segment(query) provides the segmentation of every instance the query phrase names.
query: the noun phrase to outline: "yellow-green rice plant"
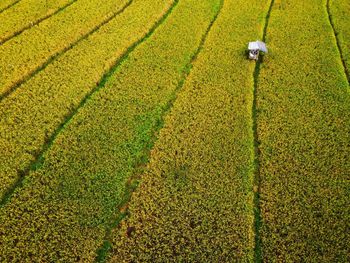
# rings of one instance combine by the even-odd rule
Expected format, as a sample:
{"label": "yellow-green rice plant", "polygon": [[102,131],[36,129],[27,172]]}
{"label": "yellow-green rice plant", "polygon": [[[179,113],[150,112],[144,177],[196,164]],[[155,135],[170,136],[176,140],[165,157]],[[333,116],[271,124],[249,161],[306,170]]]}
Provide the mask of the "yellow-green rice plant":
{"label": "yellow-green rice plant", "polygon": [[1,1],[0,2],[0,12],[5,11],[7,9],[9,9],[9,7],[15,4],[21,0],[3,0]]}
{"label": "yellow-green rice plant", "polygon": [[16,5],[12,8],[8,9],[0,14],[0,44],[24,30],[29,28],[58,11],[76,1],[74,0],[22,0]]}
{"label": "yellow-green rice plant", "polygon": [[326,8],[326,0],[295,0],[285,2],[284,8],[274,7],[271,14],[267,35],[267,43],[270,48],[270,55],[265,57],[261,69],[257,87],[257,122],[260,158],[261,194],[260,198],[262,217],[262,249],[264,262],[349,262],[350,210],[349,203],[350,171],[350,102],[349,89]]}
{"label": "yellow-green rice plant", "polygon": [[[0,253],[5,260],[12,258],[36,262],[40,261],[53,262],[60,260],[64,262],[79,261],[91,261],[97,248],[102,245],[106,232],[113,224],[124,195],[126,182],[140,167],[145,160],[152,143],[152,138],[161,121],[161,116],[174,96],[177,89],[188,69],[189,64],[209,26],[220,6],[220,1],[205,0],[199,2],[195,0],[181,0],[172,10],[170,14],[148,39],[139,45],[114,72],[104,86],[90,97],[76,115],[63,129],[44,156],[42,166],[31,172],[24,181],[22,189],[18,189],[6,205],[1,208],[0,217]],[[134,8],[127,17],[133,25],[137,20],[168,2],[152,0],[148,2],[144,1],[137,2],[144,8]],[[106,31],[112,34],[113,25]],[[89,57],[95,62],[95,57]]]}
{"label": "yellow-green rice plant", "polygon": [[192,69],[169,114],[165,117],[164,126],[160,131],[158,140],[151,152],[150,161],[141,177],[139,186],[134,193],[129,204],[122,208],[129,215],[114,232],[112,255],[109,262],[254,262],[254,204],[253,200],[254,168],[254,147],[252,114],[254,62],[248,61],[245,52],[247,43],[260,37],[264,20],[268,7],[268,1],[252,1],[248,4],[244,1],[224,0],[223,8],[211,30],[201,52],[195,60]]}
{"label": "yellow-green rice plant", "polygon": [[32,162],[40,155],[44,145],[48,145],[54,133],[58,131],[61,124],[74,112],[86,95],[98,86],[103,74],[107,72],[126,51],[129,47],[144,37],[154,24],[170,5],[171,1],[160,0],[152,2],[140,0],[136,1],[120,15],[102,27],[96,32],[63,55],[21,86],[14,92],[0,103],[0,147],[1,151],[0,158],[0,193],[1,199],[27,171]]}
{"label": "yellow-green rice plant", "polygon": [[349,23],[350,17],[350,1],[346,0],[329,0],[329,14],[334,27],[336,36],[339,42],[341,55],[344,62],[348,81],[350,81],[350,21]]}
{"label": "yellow-green rice plant", "polygon": [[67,50],[80,39],[96,29],[100,25],[107,21],[116,13],[124,7],[128,0],[107,1],[97,0],[80,0],[63,11],[32,28],[23,32],[23,33],[0,46],[0,97],[13,89],[16,85],[41,69],[42,66],[50,62],[50,59]]}

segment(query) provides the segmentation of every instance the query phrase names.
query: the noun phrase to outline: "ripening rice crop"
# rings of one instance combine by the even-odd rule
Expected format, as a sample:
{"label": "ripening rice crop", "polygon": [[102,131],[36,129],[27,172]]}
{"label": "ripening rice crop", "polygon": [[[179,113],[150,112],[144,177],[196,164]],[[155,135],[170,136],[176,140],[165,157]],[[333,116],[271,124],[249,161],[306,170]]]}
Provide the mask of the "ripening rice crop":
{"label": "ripening rice crop", "polygon": [[[0,233],[6,237],[11,230],[12,236],[3,243],[1,252],[7,256],[28,257],[35,261],[48,259],[46,255],[58,250],[53,258],[73,261],[80,256],[89,261],[105,237],[105,230],[117,212],[116,207],[122,200],[126,180],[134,170],[136,164],[147,149],[153,131],[159,122],[163,110],[171,100],[189,62],[218,7],[218,3],[207,0],[200,3],[189,1],[182,1],[154,34],[130,55],[111,78],[107,85],[89,100],[81,111],[67,125],[50,150],[44,157],[44,164],[28,176],[22,188],[2,210]],[[39,251],[35,249],[42,240],[31,240],[32,230],[40,237],[46,235],[57,242],[57,246],[50,242]],[[31,222],[23,221],[19,223],[18,218],[29,218],[33,218]],[[186,27],[190,20],[195,26],[191,28]],[[17,247],[12,247],[13,242],[17,243]],[[109,106],[104,107],[107,101]],[[30,200],[25,200],[30,196]]]}
{"label": "ripening rice crop", "polygon": [[[106,73],[126,51],[128,47],[145,36],[163,11],[168,6],[169,2],[158,1],[151,5],[149,2],[134,0],[136,1],[121,14],[102,27],[87,39],[80,42],[75,48],[70,50],[22,85],[14,92],[0,103],[0,109],[0,148],[4,150],[0,156],[0,172],[2,179],[0,183],[0,196],[2,197],[6,192],[28,169],[31,164],[40,154],[44,145],[48,145],[51,138],[56,131],[60,129],[60,125],[74,112],[86,95],[99,85],[102,75]],[[134,16],[147,11],[146,15]]]}
{"label": "ripening rice crop", "polygon": [[[267,262],[350,262],[350,208],[348,202],[350,183],[350,99],[349,80],[350,6],[348,0],[118,0],[0,0],[0,262]],[[247,43],[255,40],[267,41],[269,52],[256,61],[247,60]]]}
{"label": "ripening rice crop", "polygon": [[12,90],[14,86],[24,80],[30,75],[39,70],[54,57],[62,52],[67,50],[75,43],[98,28],[102,24],[107,21],[122,9],[129,0],[106,1],[96,0],[79,0],[61,12],[30,29],[25,31],[17,37],[12,39],[0,46],[0,98],[7,92]]}
{"label": "ripening rice crop", "polygon": [[329,0],[329,10],[335,31],[337,39],[338,39],[342,55],[342,59],[344,60],[348,81],[350,81],[350,27],[349,23],[350,15],[350,1],[346,0]]}
{"label": "ripening rice crop", "polygon": [[0,2],[0,13],[6,11],[8,9],[12,6],[21,1],[19,0],[3,0],[1,1]]}
{"label": "ripening rice crop", "polygon": [[60,10],[62,10],[76,1],[76,0],[35,0],[21,0],[18,4],[11,8],[6,10],[0,14],[0,44],[1,44],[22,31],[29,28]]}
{"label": "ripening rice crop", "polygon": [[[165,124],[151,153],[149,165],[141,177],[141,184],[134,194],[129,206],[127,219],[114,234],[111,262],[252,262],[254,257],[254,206],[253,202],[254,154],[251,108],[252,110],[253,84],[252,80],[254,64],[246,60],[244,53],[245,43],[260,36],[262,31],[263,18],[262,14],[266,13],[268,1],[253,1],[252,5],[245,5],[245,1],[232,1],[226,0],[205,42],[202,50],[194,62],[193,67],[170,112],[165,118]],[[253,23],[257,26],[241,28]]]}
{"label": "ripening rice crop", "polygon": [[257,87],[257,116],[261,182],[262,242],[263,260],[268,262],[349,262],[349,243],[350,211],[349,207],[350,167],[349,157],[350,147],[350,103],[349,88],[339,55],[334,34],[327,14],[325,1],[312,1],[296,0],[289,3],[285,1],[283,6],[275,5],[271,14],[267,35],[267,42],[271,51],[262,65]]}

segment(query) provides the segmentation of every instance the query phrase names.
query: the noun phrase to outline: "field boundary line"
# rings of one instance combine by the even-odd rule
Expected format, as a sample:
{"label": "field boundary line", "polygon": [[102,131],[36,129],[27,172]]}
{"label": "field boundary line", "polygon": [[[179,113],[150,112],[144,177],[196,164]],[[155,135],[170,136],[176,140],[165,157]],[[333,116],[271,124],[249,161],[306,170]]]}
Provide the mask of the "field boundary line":
{"label": "field boundary line", "polygon": [[74,0],[61,7],[51,14],[45,16],[32,23],[31,24],[26,26],[6,37],[2,40],[0,42],[0,46],[4,44],[8,41],[24,32],[24,31],[28,30],[46,20],[63,11],[70,6],[78,1],[79,0]]}
{"label": "field boundary line", "polygon": [[14,6],[22,0],[18,0],[9,5],[0,10],[0,14],[10,8]]}
{"label": "field boundary line", "polygon": [[60,51],[56,53],[51,56],[41,65],[27,74],[23,79],[14,84],[6,91],[2,94],[0,94],[0,103],[19,88],[21,85],[25,83],[33,77],[43,70],[48,66],[67,52],[72,49],[77,45],[84,40],[85,40],[97,31],[103,26],[108,23],[113,19],[124,12],[133,2],[135,0],[128,0],[128,2],[120,9],[105,20],[96,26],[86,34],[81,37]]}
{"label": "field boundary line", "polygon": [[341,59],[345,74],[346,77],[349,85],[350,85],[350,72],[346,65],[342,50],[342,49],[339,38],[338,37],[338,33],[335,27],[335,25],[332,17],[330,5],[331,0],[326,0],[326,10],[328,15],[328,19],[333,31],[333,33],[336,43],[339,53],[340,59]]}
{"label": "field boundary line", "polygon": [[[253,144],[254,148],[254,186],[253,190],[254,194],[254,230],[255,234],[254,257],[254,262],[258,263],[263,262],[262,249],[262,242],[260,234],[260,231],[262,223],[262,219],[260,201],[261,186],[260,163],[259,137],[258,133],[257,120],[257,100],[258,84],[261,66],[262,62],[262,58],[256,62],[255,67],[253,74],[253,93],[252,116],[252,125],[254,140]],[[267,29],[269,24],[269,21],[274,4],[274,0],[270,0],[270,4],[265,18],[263,31],[262,34],[262,41],[266,42]]]}
{"label": "field boundary line", "polygon": [[[205,32],[202,37],[200,42],[196,50],[193,54],[189,63],[185,65],[183,69],[181,78],[173,93],[171,94],[170,99],[165,106],[158,124],[152,131],[153,135],[150,142],[150,147],[146,149],[143,149],[143,154],[134,162],[138,165],[135,168],[135,172],[129,178],[126,184],[124,195],[122,199],[123,200],[118,206],[118,210],[120,211],[111,221],[109,229],[106,230],[106,234],[103,245],[97,250],[97,255],[95,263],[100,263],[105,262],[105,258],[109,252],[111,248],[111,240],[110,242],[112,231],[113,229],[118,227],[122,220],[124,220],[128,214],[127,208],[128,204],[131,199],[133,192],[137,189],[138,183],[144,170],[146,163],[140,160],[149,160],[149,155],[157,139],[157,135],[164,125],[164,120],[167,115],[171,110],[177,98],[177,94],[183,87],[190,73],[193,66],[204,46],[207,38],[212,28],[223,8],[225,0],[220,0],[220,5],[217,12],[212,19],[209,24]],[[180,0],[175,0],[178,2]]]}

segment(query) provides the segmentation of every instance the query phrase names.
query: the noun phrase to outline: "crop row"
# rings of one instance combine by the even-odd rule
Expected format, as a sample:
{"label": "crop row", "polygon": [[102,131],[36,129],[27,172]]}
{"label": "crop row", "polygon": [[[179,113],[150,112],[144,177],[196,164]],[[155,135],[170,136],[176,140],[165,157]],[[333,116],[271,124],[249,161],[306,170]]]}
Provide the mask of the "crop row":
{"label": "crop row", "polygon": [[[136,0],[124,12],[103,26],[88,38],[82,41],[33,77],[0,103],[0,147],[2,151],[0,158],[0,172],[1,176],[0,189],[1,198],[6,192],[26,171],[31,164],[40,154],[44,145],[48,145],[51,137],[59,130],[59,126],[74,112],[86,95],[98,86],[102,75],[110,69],[121,56],[125,53],[129,46],[141,39],[147,33],[162,11],[170,3],[158,1],[151,5],[148,1],[143,4],[142,0]],[[141,15],[144,9],[148,11],[147,15]]]}
{"label": "crop row", "polygon": [[[175,93],[185,74],[189,64],[219,7],[220,1],[205,0],[199,2],[195,0],[182,0],[173,8],[171,13],[146,41],[142,42],[124,61],[110,77],[105,86],[90,97],[76,115],[64,128],[44,156],[44,163],[30,174],[25,181],[23,188],[17,191],[9,203],[1,209],[0,220],[1,253],[6,258],[14,257],[30,259],[34,261],[54,261],[58,258],[65,262],[75,261],[80,256],[79,260],[91,261],[96,250],[102,244],[112,219],[118,212],[117,206],[122,202],[128,177],[132,176],[146,156],[145,152],[151,147],[152,138],[161,121],[161,117]],[[128,19],[133,21],[139,17],[144,17],[158,6],[164,6],[164,1],[146,1],[142,0],[142,7],[130,11]]]}
{"label": "crop row", "polygon": [[337,38],[339,42],[343,60],[345,65],[348,82],[350,82],[350,28],[349,24],[350,10],[350,1],[344,0],[340,0],[334,1],[329,0],[329,9],[331,18],[335,28]]}
{"label": "crop row", "polygon": [[0,46],[0,96],[7,92],[17,84],[25,79],[53,57],[58,54],[67,50],[75,43],[82,38],[95,30],[100,25],[116,14],[129,0],[106,1],[94,0],[79,0],[74,4],[57,14],[17,36]]}
{"label": "crop row", "polygon": [[41,1],[33,0],[23,0],[12,8],[0,13],[0,44],[4,43],[7,40],[19,33],[25,29],[29,28],[38,22],[43,20],[49,17],[53,14],[71,4],[76,0],[39,0]]}
{"label": "crop row", "polygon": [[350,146],[349,142],[350,126],[350,98],[348,85],[338,51],[332,28],[328,18],[325,0],[296,0],[292,2],[284,1],[276,2],[271,14],[267,35],[267,42],[271,50],[270,55],[265,58],[261,68],[257,90],[257,122],[260,158],[262,230],[261,228],[263,260],[269,262],[349,262],[350,214],[349,204]]}
{"label": "crop row", "polygon": [[246,60],[245,49],[248,42],[261,37],[262,27],[269,1],[253,1],[248,5],[243,1],[226,0],[220,13],[208,36],[201,52],[193,64],[192,69],[169,114],[165,117],[164,126],[160,131],[158,140],[151,152],[150,161],[145,171],[142,175],[140,185],[133,195],[128,207],[128,216],[114,232],[114,236],[111,262],[253,262],[254,258],[254,185],[254,142],[252,118],[253,80],[254,62]]}
{"label": "crop row", "polygon": [[0,13],[4,11],[10,7],[21,1],[22,0],[3,0],[1,1],[0,2]]}

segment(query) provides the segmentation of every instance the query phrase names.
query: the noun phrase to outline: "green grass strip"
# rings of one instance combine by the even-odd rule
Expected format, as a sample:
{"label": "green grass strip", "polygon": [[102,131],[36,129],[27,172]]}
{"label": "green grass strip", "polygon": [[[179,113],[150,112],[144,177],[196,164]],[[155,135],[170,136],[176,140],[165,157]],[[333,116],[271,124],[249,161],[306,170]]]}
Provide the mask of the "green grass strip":
{"label": "green grass strip", "polygon": [[4,12],[0,13],[0,45],[4,43],[10,39],[18,35],[24,31],[34,26],[56,14],[60,12],[78,0],[39,0],[41,1],[33,0],[23,0],[14,7]]}
{"label": "green grass strip", "polygon": [[252,123],[253,81],[254,62],[247,60],[245,50],[248,42],[259,38],[270,2],[254,1],[248,6],[245,1],[230,1],[226,0],[220,13],[208,36],[201,52],[193,62],[193,67],[164,122],[164,127],[160,130],[159,137],[151,153],[150,162],[141,177],[140,185],[133,195],[127,209],[128,216],[114,232],[114,236],[111,262],[252,262],[254,258],[254,204],[253,200],[254,168],[254,139]]}
{"label": "green grass strip", "polygon": [[310,1],[296,0],[292,2],[276,0],[272,10],[266,40],[271,52],[264,59],[260,72],[257,91],[257,128],[259,141],[260,163],[260,204],[262,216],[261,234],[263,258],[263,262],[349,262],[349,244],[350,210],[348,205],[350,165],[350,136],[350,97],[348,84],[339,55],[332,28],[329,22],[325,0]]}
{"label": "green grass strip", "polygon": [[350,2],[346,0],[327,0],[327,9],[330,21],[334,30],[335,35],[341,58],[343,62],[345,73],[347,77],[350,86],[350,25],[349,21],[350,13]]}
{"label": "green grass strip", "polygon": [[106,1],[94,0],[80,0],[75,3],[56,15],[34,27],[29,30],[24,31],[23,33],[0,46],[0,99],[5,97],[25,81],[41,70],[43,66],[50,62],[58,55],[65,52],[80,40],[84,38],[114,16],[129,0]]}
{"label": "green grass strip", "polygon": [[[189,63],[218,8],[218,2],[184,0],[166,14],[172,13],[166,20],[162,19],[152,35],[130,54],[124,62],[113,70],[108,82],[104,79],[100,89],[88,99],[77,115],[68,122],[45,155],[43,164],[24,181],[24,187],[16,192],[10,202],[2,209],[0,217],[0,232],[3,239],[3,252],[6,258],[19,254],[25,259],[54,261],[59,256],[68,261],[73,261],[78,256],[90,259],[92,247],[102,246],[99,251],[107,250],[109,245],[104,241],[106,231],[115,225],[114,220],[119,221],[118,205],[124,196],[126,180],[147,160],[147,153],[151,145],[154,131],[159,127],[162,113],[172,98],[187,69]],[[54,250],[57,254],[53,259],[49,256]],[[37,239],[30,237],[33,230]],[[41,244],[46,240],[43,252]],[[30,217],[30,222],[21,220]],[[35,250],[34,255],[28,253]],[[190,22],[193,26],[187,27]]]}

